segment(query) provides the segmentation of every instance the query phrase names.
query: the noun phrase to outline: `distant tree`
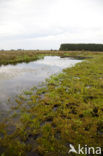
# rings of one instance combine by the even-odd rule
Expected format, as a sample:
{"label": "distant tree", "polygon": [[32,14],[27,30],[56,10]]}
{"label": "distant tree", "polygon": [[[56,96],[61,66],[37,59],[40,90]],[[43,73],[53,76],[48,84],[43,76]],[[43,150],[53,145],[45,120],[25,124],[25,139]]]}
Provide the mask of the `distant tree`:
{"label": "distant tree", "polygon": [[61,44],[60,49],[58,50],[69,51],[76,51],[81,50],[79,51],[83,50],[82,51],[86,50],[91,51],[103,51],[103,44]]}
{"label": "distant tree", "polygon": [[14,51],[14,49],[12,49],[9,51]]}
{"label": "distant tree", "polygon": [[18,51],[22,51],[22,49],[17,49]]}
{"label": "distant tree", "polygon": [[1,49],[1,51],[6,51],[3,49]]}

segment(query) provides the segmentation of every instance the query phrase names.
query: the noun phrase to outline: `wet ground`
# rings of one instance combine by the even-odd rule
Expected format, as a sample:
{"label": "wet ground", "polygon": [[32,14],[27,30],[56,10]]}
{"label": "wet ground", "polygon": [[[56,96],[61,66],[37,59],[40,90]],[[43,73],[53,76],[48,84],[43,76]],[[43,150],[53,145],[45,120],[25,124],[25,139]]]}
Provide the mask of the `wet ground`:
{"label": "wet ground", "polygon": [[71,58],[62,58],[58,56],[45,56],[44,59],[39,60],[27,63],[20,63],[16,65],[9,65],[3,66],[5,65],[0,66],[0,111],[3,112],[9,110],[10,106],[8,101],[12,98],[21,93],[25,90],[27,90],[33,87],[33,86],[37,86],[47,78],[48,78],[53,74],[61,72],[64,68],[70,67],[81,61],[82,60],[79,60]]}

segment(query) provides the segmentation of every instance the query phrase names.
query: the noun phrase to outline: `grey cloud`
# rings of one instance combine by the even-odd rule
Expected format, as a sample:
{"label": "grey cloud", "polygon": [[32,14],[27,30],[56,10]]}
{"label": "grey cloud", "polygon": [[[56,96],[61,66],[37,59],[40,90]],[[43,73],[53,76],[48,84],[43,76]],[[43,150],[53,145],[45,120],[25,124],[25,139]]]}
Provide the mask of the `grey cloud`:
{"label": "grey cloud", "polygon": [[65,42],[103,42],[103,24],[102,20],[103,12],[102,0],[89,0],[85,1],[81,0],[74,1],[76,0],[54,0],[50,1],[46,0],[42,1],[42,0],[7,0],[0,0],[0,48],[10,49],[20,47],[31,49],[33,48],[37,48],[36,44],[37,45],[42,49],[46,49],[52,46],[52,48],[57,48],[60,43]]}

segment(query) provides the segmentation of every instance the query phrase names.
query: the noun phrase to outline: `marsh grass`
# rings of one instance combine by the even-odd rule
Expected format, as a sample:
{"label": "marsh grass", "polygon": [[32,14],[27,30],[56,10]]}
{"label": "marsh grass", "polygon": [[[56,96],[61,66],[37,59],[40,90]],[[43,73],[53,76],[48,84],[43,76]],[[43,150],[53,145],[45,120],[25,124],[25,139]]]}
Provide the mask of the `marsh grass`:
{"label": "marsh grass", "polygon": [[14,50],[16,51],[0,51],[0,65],[15,64],[22,62],[27,62],[27,63],[31,61],[36,60],[43,58],[43,56],[40,52],[41,55],[37,54],[37,52],[35,51],[30,51],[24,50],[20,51],[16,50],[18,51]]}
{"label": "marsh grass", "polygon": [[[7,51],[0,51],[0,65],[15,64],[22,62],[27,62],[28,64],[28,62],[36,60],[41,59],[45,56],[48,55],[58,55],[62,57],[68,57],[66,56],[70,57],[70,56],[74,57],[78,59],[81,59],[79,58],[84,59],[85,57],[89,57],[91,56],[91,52],[86,52],[82,51],[84,52],[79,51],[75,52],[70,51],[64,52],[66,51],[56,51],[58,50],[52,51],[45,51],[41,50],[43,51],[31,50],[11,50]],[[93,52],[93,54],[101,54],[101,52]]]}
{"label": "marsh grass", "polygon": [[[15,119],[15,115],[5,122],[0,124],[0,154],[6,156],[10,155],[11,156],[35,155],[40,156],[68,156],[69,145],[70,143],[78,147],[78,144],[91,146],[96,147],[98,146],[103,147],[103,53],[95,53],[87,52],[83,53],[79,52],[74,52],[69,54],[63,53],[64,56],[74,56],[91,57],[91,59],[87,59],[81,63],[79,63],[74,67],[63,70],[63,72],[58,75],[51,76],[51,78],[47,80],[47,84],[46,87],[38,89],[34,87],[31,95],[31,90],[25,92],[25,96],[30,96],[27,99],[23,98],[24,95],[19,96],[16,100],[18,107],[19,113],[16,122],[10,122]],[[10,127],[15,127],[11,133]],[[35,94],[35,89],[37,90]]]}

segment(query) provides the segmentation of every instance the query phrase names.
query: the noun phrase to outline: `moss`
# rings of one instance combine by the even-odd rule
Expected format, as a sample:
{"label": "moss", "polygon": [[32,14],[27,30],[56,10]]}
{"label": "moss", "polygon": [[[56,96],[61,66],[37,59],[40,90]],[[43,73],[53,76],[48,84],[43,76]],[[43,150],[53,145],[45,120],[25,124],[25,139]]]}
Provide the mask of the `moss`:
{"label": "moss", "polygon": [[24,91],[24,94],[27,95],[32,95],[32,91]]}
{"label": "moss", "polygon": [[[0,124],[0,144],[2,149],[0,154],[8,155],[26,155],[27,153],[31,154],[34,153],[38,155],[42,155],[47,156],[51,155],[56,156],[60,155],[65,156],[67,155],[69,148],[69,142],[76,146],[75,147],[79,144],[97,147],[98,146],[103,147],[103,69],[103,53],[94,53],[86,52],[82,54],[80,52],[79,55],[89,57],[93,57],[82,62],[78,64],[74,67],[65,69],[61,74],[52,76],[47,82],[46,86],[39,89],[36,88],[36,93],[29,94],[33,91],[33,89],[27,92],[30,93],[25,95],[20,95],[16,100],[17,104],[16,111],[19,117],[15,119],[15,113],[10,119],[10,121],[6,120],[6,122]],[[8,134],[8,127],[12,129],[13,124],[16,128],[12,133]],[[74,55],[78,56],[78,52],[73,52],[73,54],[69,53],[62,54],[66,56]]]}

